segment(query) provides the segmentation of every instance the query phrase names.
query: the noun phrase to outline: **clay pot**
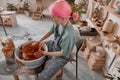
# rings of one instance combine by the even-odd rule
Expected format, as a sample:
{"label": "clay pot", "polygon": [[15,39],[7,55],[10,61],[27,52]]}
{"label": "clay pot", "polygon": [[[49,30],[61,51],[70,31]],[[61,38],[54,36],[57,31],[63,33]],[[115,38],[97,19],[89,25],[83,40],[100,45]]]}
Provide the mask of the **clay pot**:
{"label": "clay pot", "polygon": [[22,47],[22,53],[26,54],[27,55],[33,55],[33,51],[34,51],[31,45],[31,43],[27,44],[23,46]]}
{"label": "clay pot", "polygon": [[44,44],[37,42],[28,42],[23,45],[22,46],[20,49],[21,50],[22,58],[25,60],[34,60],[44,56],[42,52],[43,51],[45,51],[46,50],[44,46],[46,44]]}
{"label": "clay pot", "polygon": [[114,25],[113,21],[109,19],[110,20],[107,20],[103,26],[103,32],[107,33],[111,33],[113,31]]}
{"label": "clay pot", "polygon": [[5,57],[10,58],[12,56],[15,49],[14,43],[12,39],[10,38],[4,40],[3,39],[2,44],[4,44],[4,48],[3,46],[2,51],[4,53]]}
{"label": "clay pot", "polygon": [[[37,55],[34,55],[34,52],[32,56],[31,55],[27,55],[25,54],[23,55],[23,53],[22,54],[21,47],[33,42],[32,42],[25,43],[21,45],[19,48],[15,50],[15,57],[17,61],[21,62],[23,64],[28,67],[29,69],[34,69],[34,68],[37,68],[39,66],[41,66],[44,63],[47,57],[44,55],[42,57],[39,55],[39,58],[34,57]],[[48,48],[47,48],[46,44],[44,44],[43,46],[41,46],[41,51],[43,47],[44,51],[48,51]],[[24,59],[25,56],[25,59]],[[37,53],[36,53],[37,54]],[[38,56],[37,56],[38,57]]]}

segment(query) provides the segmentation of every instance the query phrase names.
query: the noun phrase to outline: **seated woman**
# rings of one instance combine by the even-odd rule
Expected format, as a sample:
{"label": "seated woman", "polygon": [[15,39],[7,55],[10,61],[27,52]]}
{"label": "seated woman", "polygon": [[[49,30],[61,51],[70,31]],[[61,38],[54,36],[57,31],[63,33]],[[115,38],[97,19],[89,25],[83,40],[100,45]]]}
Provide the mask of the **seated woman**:
{"label": "seated woman", "polygon": [[77,34],[69,20],[70,17],[74,17],[73,18],[74,22],[75,21],[78,19],[78,15],[77,13],[73,13],[72,16],[71,15],[72,11],[70,6],[68,2],[64,0],[59,0],[55,1],[55,2],[51,4],[50,9],[51,15],[51,19],[54,23],[54,24],[50,31],[46,33],[42,38],[41,36],[41,39],[33,43],[33,46],[35,46],[42,41],[43,41],[51,35],[54,34],[54,39],[51,41],[46,42],[46,44],[48,47],[48,52],[44,51],[43,52],[44,55],[48,56],[48,60],[47,58],[44,68],[39,75],[39,80],[50,80],[56,73],[58,71],[62,68],[64,67],[64,65],[68,63],[70,58],[70,56],[72,52],[73,48],[75,44],[78,40],[79,39],[81,44],[82,44],[82,40],[78,32],[78,34]]}

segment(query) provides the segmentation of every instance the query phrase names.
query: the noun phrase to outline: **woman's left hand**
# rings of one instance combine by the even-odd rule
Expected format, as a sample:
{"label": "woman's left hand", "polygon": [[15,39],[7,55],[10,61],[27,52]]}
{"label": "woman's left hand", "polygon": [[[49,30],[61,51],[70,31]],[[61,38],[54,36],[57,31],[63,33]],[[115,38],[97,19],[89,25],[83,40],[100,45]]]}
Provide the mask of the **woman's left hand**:
{"label": "woman's left hand", "polygon": [[40,50],[36,52],[35,51],[34,55],[36,58],[40,58],[40,57],[44,56],[43,51]]}
{"label": "woman's left hand", "polygon": [[48,55],[49,52],[45,51],[43,51],[41,52],[45,55]]}
{"label": "woman's left hand", "polygon": [[60,52],[51,52],[43,51],[44,56],[45,55],[56,56],[61,56],[63,54]]}

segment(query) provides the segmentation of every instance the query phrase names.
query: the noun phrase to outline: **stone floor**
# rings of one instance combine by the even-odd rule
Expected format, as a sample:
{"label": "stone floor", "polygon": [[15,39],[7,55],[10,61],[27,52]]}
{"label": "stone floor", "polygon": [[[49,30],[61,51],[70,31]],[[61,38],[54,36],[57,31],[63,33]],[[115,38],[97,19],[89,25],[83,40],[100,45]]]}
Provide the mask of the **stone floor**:
{"label": "stone floor", "polygon": [[[29,17],[28,17],[24,15],[18,14],[20,15],[17,15],[18,26],[14,27],[6,27],[7,33],[9,34],[9,38],[10,36],[14,41],[17,48],[20,44],[25,42],[28,41],[29,38],[32,38],[33,40],[37,40],[52,27],[52,25],[51,21],[47,18],[44,18],[41,20],[36,21],[31,19],[33,18]],[[105,80],[104,77],[103,77],[96,72],[95,71],[91,71],[88,66],[87,62],[85,60],[82,56],[82,54],[83,53],[79,52],[79,58],[78,65],[79,63],[78,71],[79,75],[78,73],[79,80]],[[64,72],[63,79],[66,80],[75,80],[75,70],[76,66],[74,61],[71,65],[70,61],[64,68]],[[0,75],[0,80],[13,80],[13,77],[11,75],[9,76]],[[3,40],[5,38],[4,33],[2,27],[0,27],[0,36]],[[20,79],[23,80],[27,80],[25,79],[24,79],[22,75],[20,75]],[[30,79],[28,80],[34,80],[32,75],[31,77],[30,75]],[[50,39],[54,36],[52,36],[48,39]]]}

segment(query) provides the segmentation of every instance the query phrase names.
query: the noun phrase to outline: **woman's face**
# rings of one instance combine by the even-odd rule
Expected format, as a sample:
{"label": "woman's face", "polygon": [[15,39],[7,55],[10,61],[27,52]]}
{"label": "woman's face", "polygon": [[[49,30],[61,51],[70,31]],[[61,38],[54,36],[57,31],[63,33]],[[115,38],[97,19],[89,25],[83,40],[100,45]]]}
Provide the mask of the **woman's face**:
{"label": "woman's face", "polygon": [[57,24],[61,24],[62,23],[62,19],[52,14],[51,15],[51,20]]}

